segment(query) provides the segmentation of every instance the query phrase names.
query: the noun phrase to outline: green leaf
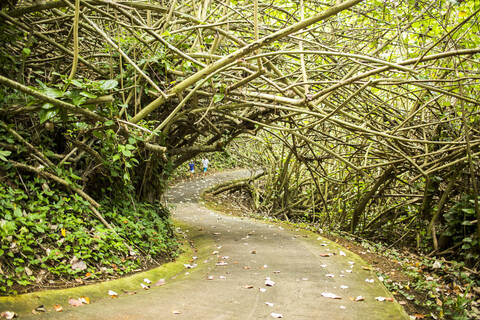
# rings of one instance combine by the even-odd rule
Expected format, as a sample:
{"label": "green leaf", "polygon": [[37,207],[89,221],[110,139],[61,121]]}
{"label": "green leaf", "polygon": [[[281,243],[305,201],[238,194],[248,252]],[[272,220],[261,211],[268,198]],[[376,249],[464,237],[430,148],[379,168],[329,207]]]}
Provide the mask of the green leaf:
{"label": "green leaf", "polygon": [[123,155],[127,157],[131,157],[132,155],[131,151],[129,150],[125,150],[127,149],[123,150],[122,151]]}
{"label": "green leaf", "polygon": [[75,80],[75,79],[70,82],[75,86],[79,88],[83,88],[83,83],[78,80]]}
{"label": "green leaf", "polygon": [[114,154],[112,158],[112,162],[114,162],[120,159],[120,155],[118,154]]}
{"label": "green leaf", "polygon": [[31,53],[31,49],[27,48],[23,48],[22,53],[24,56],[28,57]]}
{"label": "green leaf", "polygon": [[75,96],[74,98],[73,96],[72,102],[75,106],[79,106],[85,102],[86,101],[86,97],[82,96]]}
{"label": "green leaf", "polygon": [[101,87],[99,87],[103,90],[109,90],[113,89],[118,86],[118,82],[117,80],[109,79],[111,80],[106,80],[102,82],[101,83]]}
{"label": "green leaf", "polygon": [[475,212],[473,208],[462,208],[462,210],[464,213],[471,214],[473,215]]}
{"label": "green leaf", "polygon": [[42,109],[46,110],[50,110],[50,109],[54,108],[54,105],[50,103],[46,103],[42,105]]}
{"label": "green leaf", "polygon": [[11,153],[11,151],[4,150],[0,150],[0,159],[6,162],[9,161],[5,158],[8,157]]}
{"label": "green leaf", "polygon": [[225,94],[215,94],[214,99],[213,98],[214,103],[217,103],[221,101],[222,99],[223,101],[224,95]]}
{"label": "green leaf", "polygon": [[18,207],[17,206],[14,210],[13,215],[18,218],[22,217],[22,212],[20,208]]}
{"label": "green leaf", "polygon": [[85,97],[88,98],[92,99],[97,98],[97,96],[88,92],[84,91],[80,92],[80,95]]}
{"label": "green leaf", "polygon": [[65,94],[62,91],[54,88],[48,88],[48,87],[42,91],[43,94],[51,98],[58,98],[63,96]]}
{"label": "green leaf", "polygon": [[39,113],[40,124],[41,123],[43,123],[48,120],[54,117],[58,114],[58,108],[52,108],[54,109],[45,110],[41,110]]}

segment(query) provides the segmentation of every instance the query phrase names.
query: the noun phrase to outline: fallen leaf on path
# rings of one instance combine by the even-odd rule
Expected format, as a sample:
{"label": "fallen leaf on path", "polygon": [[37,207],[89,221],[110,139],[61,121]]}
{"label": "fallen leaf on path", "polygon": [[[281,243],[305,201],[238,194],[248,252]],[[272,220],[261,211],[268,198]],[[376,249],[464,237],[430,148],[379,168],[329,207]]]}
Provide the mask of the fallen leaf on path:
{"label": "fallen leaf on path", "polygon": [[274,305],[274,303],[269,302],[265,302],[266,305],[270,307],[273,307]]}
{"label": "fallen leaf on path", "polygon": [[357,296],[354,300],[356,302],[363,301],[366,299],[362,296]]}
{"label": "fallen leaf on path", "polygon": [[61,305],[57,304],[56,303],[53,307],[53,309],[57,312],[61,312],[63,311],[63,307]]}
{"label": "fallen leaf on path", "polygon": [[219,251],[214,251],[213,250],[212,255],[218,255],[219,253]]}
{"label": "fallen leaf on path", "polygon": [[15,312],[9,311],[5,311],[0,314],[1,317],[6,319],[9,320],[14,318],[18,316],[17,315]]}
{"label": "fallen leaf on path", "polygon": [[271,313],[271,316],[274,318],[283,318],[283,315],[278,313]]}
{"label": "fallen leaf on path", "polygon": [[346,270],[345,271],[345,272],[350,273],[352,273],[352,270],[350,269]]}
{"label": "fallen leaf on path", "polygon": [[279,274],[281,272],[277,270],[272,273],[276,274]]}
{"label": "fallen leaf on path", "polygon": [[252,250],[251,253],[252,254],[256,254],[256,250]]}
{"label": "fallen leaf on path", "polygon": [[80,284],[83,284],[83,280],[80,278],[76,278],[75,281],[76,282]]}
{"label": "fallen leaf on path", "polygon": [[45,305],[41,305],[32,310],[32,314],[37,314],[41,312],[45,312],[47,311],[45,307],[43,306]]}
{"label": "fallen leaf on path", "polygon": [[111,290],[109,290],[108,292],[108,296],[109,295],[113,298],[117,298],[118,296],[118,295],[115,291]]}
{"label": "fallen leaf on path", "polygon": [[163,279],[159,279],[154,285],[155,286],[161,286],[165,284],[166,283],[165,279],[161,278]]}
{"label": "fallen leaf on path", "polygon": [[216,265],[217,266],[223,266],[228,265],[228,263],[224,261],[219,261],[221,262],[217,262]]}
{"label": "fallen leaf on path", "polygon": [[211,275],[207,277],[207,280],[214,280],[214,276]]}
{"label": "fallen leaf on path", "polygon": [[362,266],[362,269],[369,271],[373,270],[372,269],[371,267],[366,266]]}
{"label": "fallen leaf on path", "polygon": [[68,301],[68,303],[73,307],[78,307],[83,305],[83,304],[80,300],[71,298]]}
{"label": "fallen leaf on path", "polygon": [[341,297],[333,293],[327,292],[323,292],[321,295],[324,297],[334,299],[342,299]]}
{"label": "fallen leaf on path", "polygon": [[151,284],[153,282],[147,278],[146,277],[143,281],[148,284]]}
{"label": "fallen leaf on path", "polygon": [[425,317],[425,315],[421,314],[414,314],[414,318],[417,319],[424,319]]}
{"label": "fallen leaf on path", "polygon": [[136,291],[132,291],[122,290],[125,294],[130,295],[135,295],[137,292]]}
{"label": "fallen leaf on path", "polygon": [[244,285],[243,288],[247,289],[251,289],[255,287],[252,285]]}
{"label": "fallen leaf on path", "polygon": [[329,257],[333,255],[332,253],[320,253],[319,256],[322,257]]}
{"label": "fallen leaf on path", "polygon": [[248,266],[244,266],[243,268],[244,270],[248,270],[251,268]]}
{"label": "fallen leaf on path", "polygon": [[78,299],[84,304],[90,304],[90,298],[86,296],[82,296]]}
{"label": "fallen leaf on path", "polygon": [[274,280],[273,282],[268,276],[265,281],[265,285],[268,286],[274,286],[275,284]]}
{"label": "fallen leaf on path", "polygon": [[177,310],[173,310],[172,313],[176,315],[182,314],[181,313],[181,312]]}
{"label": "fallen leaf on path", "polygon": [[375,298],[376,300],[381,302],[385,301],[392,302],[394,301],[394,299],[390,297],[382,297],[380,296]]}

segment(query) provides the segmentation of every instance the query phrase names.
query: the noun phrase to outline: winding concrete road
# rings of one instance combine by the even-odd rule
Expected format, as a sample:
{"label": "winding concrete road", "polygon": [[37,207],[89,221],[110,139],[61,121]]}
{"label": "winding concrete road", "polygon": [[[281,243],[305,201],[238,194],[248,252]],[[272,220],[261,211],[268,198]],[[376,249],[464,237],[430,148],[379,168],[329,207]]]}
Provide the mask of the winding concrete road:
{"label": "winding concrete road", "polygon": [[406,313],[379,281],[364,261],[354,254],[332,242],[311,233],[249,219],[225,215],[210,211],[197,202],[201,189],[226,180],[248,176],[248,171],[235,171],[217,174],[176,185],[167,194],[168,203],[175,203],[174,218],[188,227],[183,227],[185,236],[197,245],[197,252],[193,253],[190,261],[175,279],[167,279],[165,285],[134,295],[122,295],[117,299],[105,299],[77,308],[68,308],[62,313],[50,312],[46,314],[27,317],[34,319],[237,319],[326,319],[330,320],[345,319],[408,319]]}

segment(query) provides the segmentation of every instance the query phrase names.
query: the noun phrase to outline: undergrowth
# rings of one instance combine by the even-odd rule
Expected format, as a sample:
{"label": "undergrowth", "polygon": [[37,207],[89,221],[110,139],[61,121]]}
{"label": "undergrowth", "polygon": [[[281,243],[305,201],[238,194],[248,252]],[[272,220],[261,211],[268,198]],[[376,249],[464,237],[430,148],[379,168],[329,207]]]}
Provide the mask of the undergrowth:
{"label": "undergrowth", "polygon": [[[58,280],[79,282],[118,277],[173,258],[176,254],[177,244],[173,234],[173,228],[166,209],[158,203],[154,204],[135,202],[127,200],[104,198],[101,202],[101,212],[113,227],[113,230],[106,227],[93,214],[87,201],[75,194],[70,194],[49,184],[46,180],[37,177],[18,179],[7,179],[7,173],[3,171],[0,180],[0,295],[23,292],[56,285]],[[123,194],[123,199],[128,199],[127,195]]]}

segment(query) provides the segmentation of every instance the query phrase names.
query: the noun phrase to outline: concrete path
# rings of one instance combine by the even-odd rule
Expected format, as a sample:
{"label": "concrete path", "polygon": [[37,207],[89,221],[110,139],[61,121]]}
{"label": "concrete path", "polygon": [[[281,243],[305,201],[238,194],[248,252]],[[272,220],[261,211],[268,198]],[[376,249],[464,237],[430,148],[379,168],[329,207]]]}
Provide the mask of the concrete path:
{"label": "concrete path", "polygon": [[21,317],[27,319],[215,319],[271,319],[282,317],[286,319],[409,319],[401,306],[392,300],[392,296],[359,257],[332,242],[311,233],[248,219],[220,214],[207,210],[197,202],[200,191],[206,187],[224,180],[247,176],[248,171],[236,171],[213,175],[190,182],[178,184],[168,192],[167,198],[170,203],[176,203],[174,218],[188,226],[184,233],[195,243],[202,243],[189,263],[193,268],[186,268],[174,280],[168,279],[165,285],[133,295],[120,294],[118,299],[105,299],[77,308],[65,308],[64,312]]}

